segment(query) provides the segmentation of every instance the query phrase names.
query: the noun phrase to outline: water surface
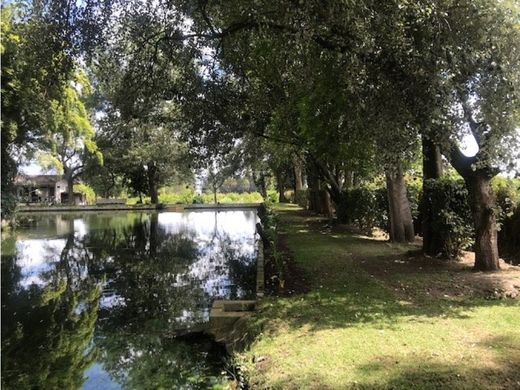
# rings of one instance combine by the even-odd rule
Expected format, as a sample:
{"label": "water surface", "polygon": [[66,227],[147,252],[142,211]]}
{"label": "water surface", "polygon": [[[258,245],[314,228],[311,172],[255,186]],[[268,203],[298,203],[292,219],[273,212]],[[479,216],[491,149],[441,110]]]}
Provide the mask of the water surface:
{"label": "water surface", "polygon": [[207,388],[220,380],[222,350],[209,339],[202,337],[175,337],[186,329],[197,328],[208,321],[210,307],[214,298],[245,299],[254,297],[256,272],[255,233],[256,216],[254,211],[182,212],[151,213],[119,212],[48,215],[43,214],[26,217],[15,234],[2,240],[2,387],[8,389],[40,388],[44,389]]}

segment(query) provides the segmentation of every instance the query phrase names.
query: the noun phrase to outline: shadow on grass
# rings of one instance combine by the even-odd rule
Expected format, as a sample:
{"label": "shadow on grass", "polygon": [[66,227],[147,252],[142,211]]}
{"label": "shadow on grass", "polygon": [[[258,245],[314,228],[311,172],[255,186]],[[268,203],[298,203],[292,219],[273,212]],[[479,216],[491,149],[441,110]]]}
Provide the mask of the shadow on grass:
{"label": "shadow on grass", "polygon": [[[467,367],[462,364],[448,365],[433,361],[427,356],[419,356],[413,361],[385,361],[379,359],[359,367],[358,370],[365,374],[377,375],[383,372],[387,373],[385,380],[375,384],[363,384],[351,386],[356,389],[437,389],[445,388],[454,389],[520,389],[520,350],[516,341],[509,334],[486,338],[479,346],[499,351],[492,361],[481,361],[478,367]],[[417,364],[418,361],[423,363],[419,368]]]}
{"label": "shadow on grass", "polygon": [[[465,290],[460,294],[443,294],[450,283],[465,281],[464,277],[475,274],[466,266],[450,269],[444,264],[437,262],[430,264],[409,257],[407,252],[414,246],[398,246],[346,233],[332,231],[323,219],[288,210],[281,215],[280,229],[291,259],[304,270],[310,292],[285,298],[270,297],[264,301],[256,321],[265,343],[258,350],[268,355],[271,350],[278,364],[287,360],[287,364],[266,368],[265,377],[275,374],[268,384],[274,388],[367,389],[427,389],[520,388],[520,339],[509,336],[514,330],[515,313],[520,309],[520,301],[511,299],[491,300],[485,299]],[[346,362],[350,356],[329,349],[338,343],[360,347],[358,342],[348,343],[352,336],[360,338],[375,349],[368,351],[352,351],[354,356],[361,356],[363,360]],[[478,352],[467,362],[459,362],[456,348],[461,344],[465,355],[474,353],[471,344],[458,340],[466,335],[477,343]],[[437,341],[443,349],[450,347],[453,353],[447,358],[427,355]],[[385,348],[377,348],[379,337],[388,335],[390,342]],[[324,372],[323,367],[350,372]],[[509,317],[499,321],[491,318],[495,315]],[[306,349],[306,343],[298,340],[307,340],[315,345]],[[437,286],[439,294],[431,292],[430,286]],[[307,351],[317,354],[315,365],[312,358]],[[288,344],[281,347],[277,340],[282,340]],[[407,344],[391,344],[403,339]],[[352,328],[352,332],[333,331]],[[484,338],[504,332],[503,336]],[[297,345],[291,346],[291,339]]]}
{"label": "shadow on grass", "polygon": [[359,295],[351,295],[324,293],[310,293],[303,296],[279,300],[274,303],[264,305],[260,312],[259,325],[263,325],[264,321],[281,320],[287,326],[297,329],[304,327],[310,330],[317,330],[341,328],[363,324],[369,324],[377,328],[393,328],[399,323],[407,322],[411,323],[415,322],[419,323],[432,321],[434,317],[443,318],[468,319],[472,309],[479,307],[508,307],[520,309],[518,302],[513,300],[471,300],[455,302],[442,302],[426,305],[416,305],[409,302],[375,298]]}
{"label": "shadow on grass", "polygon": [[[520,389],[520,360],[502,362],[497,367],[496,363],[493,367],[484,364],[479,368],[468,368],[438,363],[430,362],[418,367],[416,362],[397,363],[388,375],[388,366],[369,364],[360,368],[373,375],[382,374],[376,371],[387,371],[387,377],[377,383],[357,384],[345,385],[345,388],[369,390],[390,389],[414,389],[421,390],[448,389],[452,390],[463,389]],[[417,357],[419,361],[428,357]]]}
{"label": "shadow on grass", "polygon": [[412,357],[404,357],[396,352],[396,356],[382,355],[375,355],[368,363],[360,364],[354,368],[356,376],[339,374],[340,379],[331,384],[329,378],[317,369],[309,367],[295,377],[288,375],[279,376],[269,384],[269,388],[278,389],[299,389],[301,384],[305,384],[304,388],[321,389],[390,390],[404,389],[429,390],[445,389],[456,390],[520,389],[520,354],[514,342],[508,337],[491,337],[483,342],[483,346],[489,348],[496,348],[498,344],[504,347],[503,352],[495,355],[489,360],[483,360],[477,364],[469,365],[462,361],[449,364],[429,355],[419,354]]}
{"label": "shadow on grass", "polygon": [[[279,299],[263,308],[261,318],[283,320],[286,325],[296,328],[306,327],[312,330],[337,328],[371,323],[380,327],[392,327],[406,317],[406,321],[424,322],[436,317],[464,319],[469,317],[471,310],[477,307],[520,307],[520,302],[514,299],[488,300],[470,293],[453,296],[430,294],[430,286],[454,289],[457,281],[464,283],[468,281],[466,275],[476,276],[472,283],[493,285],[486,274],[475,275],[469,267],[447,268],[447,263],[429,259],[409,259],[406,252],[417,247],[412,245],[393,245],[386,242],[353,235],[348,233],[338,234],[327,232],[328,221],[304,211],[289,210],[281,212],[280,224],[281,238],[297,266],[302,268],[309,283],[310,292],[287,299]],[[406,294],[396,291],[401,284],[399,279],[403,280],[409,288]]]}

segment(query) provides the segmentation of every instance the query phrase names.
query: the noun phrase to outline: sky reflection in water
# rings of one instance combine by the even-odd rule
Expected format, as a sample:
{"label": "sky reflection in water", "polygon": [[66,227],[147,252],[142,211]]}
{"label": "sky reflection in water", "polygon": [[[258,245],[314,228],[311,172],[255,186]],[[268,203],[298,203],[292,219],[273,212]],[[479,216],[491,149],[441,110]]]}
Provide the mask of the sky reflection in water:
{"label": "sky reflection in water", "polygon": [[201,338],[188,340],[173,338],[177,330],[196,326],[207,321],[210,305],[215,298],[237,299],[254,297],[256,271],[255,234],[256,215],[254,211],[205,212],[121,213],[43,215],[28,217],[15,236],[2,241],[2,388],[83,388],[90,389],[179,387],[204,388],[218,381],[219,351],[211,341]]}

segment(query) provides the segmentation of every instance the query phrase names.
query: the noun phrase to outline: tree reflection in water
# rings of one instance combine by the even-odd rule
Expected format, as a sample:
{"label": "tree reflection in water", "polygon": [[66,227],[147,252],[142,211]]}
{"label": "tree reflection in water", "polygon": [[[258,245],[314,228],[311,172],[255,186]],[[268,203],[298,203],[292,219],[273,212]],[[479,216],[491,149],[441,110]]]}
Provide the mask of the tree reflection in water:
{"label": "tree reflection in water", "polygon": [[[222,224],[227,213],[202,215],[170,213],[158,214],[123,214],[56,217],[54,234],[50,217],[41,218],[42,229],[38,232],[38,221],[21,232],[14,250],[2,257],[2,383],[5,388],[60,388],[99,388],[100,370],[109,378],[113,387],[135,388],[162,387],[205,387],[218,380],[220,351],[208,340],[180,340],[173,337],[178,329],[188,328],[207,320],[210,305],[214,298],[241,298],[253,296],[256,276],[253,244],[255,218],[241,216],[239,230]],[[31,268],[36,261],[24,262],[24,258],[38,253],[40,266]],[[34,240],[40,242],[40,250],[27,254],[23,249],[35,244]],[[202,226],[199,218],[215,218],[212,224]],[[68,227],[63,235],[64,220]],[[98,363],[87,370],[94,360]]]}

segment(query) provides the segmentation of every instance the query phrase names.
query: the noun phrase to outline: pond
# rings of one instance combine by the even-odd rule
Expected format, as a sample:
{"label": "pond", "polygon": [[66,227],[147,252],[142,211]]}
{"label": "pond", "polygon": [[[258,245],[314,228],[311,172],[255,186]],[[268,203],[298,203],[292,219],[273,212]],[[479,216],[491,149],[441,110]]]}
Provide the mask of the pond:
{"label": "pond", "polygon": [[221,381],[222,349],[206,337],[176,337],[180,331],[197,328],[209,320],[209,310],[214,299],[249,299],[255,297],[256,275],[255,227],[257,212],[249,210],[144,213],[128,212],[39,215],[26,216],[16,233],[2,240],[2,389],[40,388],[45,389],[87,389],[208,388]]}

